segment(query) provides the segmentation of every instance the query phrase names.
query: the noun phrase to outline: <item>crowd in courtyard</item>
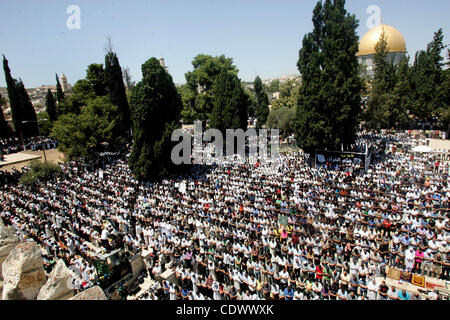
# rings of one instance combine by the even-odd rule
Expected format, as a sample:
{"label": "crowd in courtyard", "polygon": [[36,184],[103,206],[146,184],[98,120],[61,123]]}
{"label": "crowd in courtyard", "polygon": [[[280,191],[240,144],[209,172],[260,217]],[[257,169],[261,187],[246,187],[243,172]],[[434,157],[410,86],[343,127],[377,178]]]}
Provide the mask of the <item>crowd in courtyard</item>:
{"label": "crowd in courtyard", "polygon": [[[425,153],[412,153],[408,145],[412,142],[408,133],[360,135],[359,141],[370,145],[373,151],[372,163],[366,172],[353,164],[331,169],[311,167],[305,154],[296,152],[280,156],[277,162],[262,162],[248,157],[241,161],[229,158],[210,166],[194,166],[189,173],[158,182],[142,183],[134,179],[127,165],[128,153],[104,153],[93,166],[77,162],[64,162],[62,176],[33,188],[5,182],[0,188],[0,213],[4,224],[13,226],[21,239],[39,242],[46,251],[44,256],[49,272],[55,259],[62,259],[79,271],[75,286],[80,291],[99,282],[93,262],[99,250],[107,252],[115,248],[122,248],[131,255],[150,251],[150,259],[145,261],[148,274],[158,285],[142,297],[146,299],[221,300],[251,300],[268,299],[307,300],[424,299],[418,295],[375,282],[375,277],[386,277],[387,266],[449,281],[449,205],[450,187],[447,167],[436,171],[434,155]],[[169,267],[175,271],[176,283],[165,281],[160,276]],[[427,299],[439,299],[437,292],[430,292]]]}
{"label": "crowd in courtyard", "polygon": [[33,151],[42,150],[42,148],[49,149],[53,149],[57,148],[58,144],[56,140],[48,137],[42,136],[35,137],[29,138],[24,139],[23,144],[19,138],[13,137],[4,139],[0,139],[0,160],[2,160],[1,157],[10,154],[22,151],[24,151],[24,147],[25,145],[25,150],[29,151]]}

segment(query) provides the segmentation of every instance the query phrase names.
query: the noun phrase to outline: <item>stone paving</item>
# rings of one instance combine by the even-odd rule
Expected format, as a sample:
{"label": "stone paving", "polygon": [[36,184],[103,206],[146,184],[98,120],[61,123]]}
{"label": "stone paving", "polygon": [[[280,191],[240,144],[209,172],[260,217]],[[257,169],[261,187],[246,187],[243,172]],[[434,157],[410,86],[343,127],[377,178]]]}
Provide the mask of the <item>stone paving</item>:
{"label": "stone paving", "polygon": [[42,153],[41,155],[25,153],[26,152],[20,152],[18,153],[10,154],[4,156],[4,161],[0,161],[0,167],[7,166],[22,162],[34,160],[39,159],[42,157]]}

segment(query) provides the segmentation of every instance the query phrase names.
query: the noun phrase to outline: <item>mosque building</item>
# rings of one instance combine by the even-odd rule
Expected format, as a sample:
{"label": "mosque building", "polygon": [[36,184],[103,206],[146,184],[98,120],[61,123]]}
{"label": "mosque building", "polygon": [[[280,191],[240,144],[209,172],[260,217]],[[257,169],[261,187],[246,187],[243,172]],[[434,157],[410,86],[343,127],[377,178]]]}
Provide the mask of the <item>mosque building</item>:
{"label": "mosque building", "polygon": [[406,43],[404,37],[398,30],[391,26],[385,24],[381,24],[378,26],[373,28],[362,37],[359,44],[359,50],[357,54],[358,61],[363,67],[363,72],[369,79],[373,78],[375,70],[374,58],[376,53],[376,45],[384,32],[386,37],[388,52],[388,60],[393,62],[395,66],[398,65],[406,53]]}

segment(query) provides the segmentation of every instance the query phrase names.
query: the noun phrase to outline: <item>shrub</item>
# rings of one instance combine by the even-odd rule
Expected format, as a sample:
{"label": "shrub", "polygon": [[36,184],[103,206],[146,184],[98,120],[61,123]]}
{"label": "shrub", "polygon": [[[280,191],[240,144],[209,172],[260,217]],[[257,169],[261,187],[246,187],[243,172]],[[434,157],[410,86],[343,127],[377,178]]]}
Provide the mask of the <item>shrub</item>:
{"label": "shrub", "polygon": [[30,170],[23,174],[19,181],[23,185],[31,185],[39,182],[46,181],[60,174],[62,170],[59,166],[53,163],[49,162],[45,162],[33,161],[30,165]]}

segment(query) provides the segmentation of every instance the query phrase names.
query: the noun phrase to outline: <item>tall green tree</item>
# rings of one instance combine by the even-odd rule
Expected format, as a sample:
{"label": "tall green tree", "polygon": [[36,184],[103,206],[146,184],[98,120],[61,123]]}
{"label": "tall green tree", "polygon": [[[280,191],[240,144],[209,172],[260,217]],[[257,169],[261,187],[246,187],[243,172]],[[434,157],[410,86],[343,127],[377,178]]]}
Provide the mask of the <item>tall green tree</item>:
{"label": "tall green tree", "polygon": [[439,108],[445,106],[448,101],[444,100],[445,96],[440,91],[443,81],[443,59],[441,55],[443,48],[443,34],[441,28],[434,34],[433,41],[428,44],[426,51],[422,50],[416,53],[414,63],[412,69],[412,87],[414,92],[412,109],[413,113],[420,121],[425,122],[429,121]]}
{"label": "tall green tree", "polygon": [[107,91],[105,79],[105,72],[102,64],[98,64],[94,63],[89,65],[87,70],[86,73],[86,79],[91,85],[94,91],[96,96],[103,96],[107,94]]}
{"label": "tall green tree", "polygon": [[398,105],[394,103],[393,94],[393,90],[396,83],[396,69],[393,62],[388,59],[387,37],[383,32],[375,47],[376,51],[374,59],[374,65],[375,69],[374,78],[372,82],[372,90],[369,96],[368,107],[366,111],[366,119],[368,126],[373,129],[382,128],[389,128],[394,127],[399,115]]}
{"label": "tall green tree", "polygon": [[191,115],[192,119],[206,122],[210,119],[213,106],[213,95],[212,91],[214,82],[219,73],[224,69],[236,75],[238,74],[238,69],[233,64],[233,59],[225,57],[224,55],[214,57],[209,55],[199,54],[194,59],[192,62],[194,68],[193,71],[187,72],[185,75],[188,87],[191,92],[187,97],[189,97],[190,101],[184,104],[184,108],[190,108],[183,111],[183,115]]}
{"label": "tall green tree", "polygon": [[225,135],[226,129],[243,129],[244,131],[247,129],[248,109],[250,102],[242,87],[240,79],[234,74],[223,68],[217,77],[213,85],[213,109],[212,111],[210,127],[220,130]]}
{"label": "tall green tree", "polygon": [[149,180],[166,176],[177,170],[176,166],[172,162],[170,157],[172,148],[176,145],[171,140],[171,135],[174,130],[180,127],[180,115],[183,105],[180,97],[174,84],[171,76],[160,64],[156,58],[151,58],[142,65],[142,80],[132,89],[131,100],[131,114],[134,139],[133,143],[132,152],[129,161],[129,166],[135,177],[139,180]]}
{"label": "tall green tree", "polygon": [[263,87],[263,84],[259,76],[257,76],[254,81],[254,89],[256,97],[257,104],[256,105],[256,116],[257,120],[256,127],[260,128],[266,123],[269,112],[269,102],[267,94]]}
{"label": "tall green tree", "polygon": [[35,136],[38,134],[37,120],[35,111],[27,92],[22,81],[12,78],[10,69],[8,63],[8,61],[3,54],[3,65],[7,87],[8,94],[10,102],[12,117],[15,130],[17,135],[25,138]]}
{"label": "tall green tree", "polygon": [[300,91],[296,119],[296,132],[297,142],[305,152],[312,153],[317,149],[328,148],[335,149],[340,147],[341,143],[347,145],[354,142],[359,123],[357,119],[361,109],[361,92],[362,84],[359,74],[359,67],[356,56],[359,41],[356,31],[359,22],[354,15],[350,15],[346,10],[344,0],[327,0],[318,2],[313,11],[313,31],[304,36],[302,48],[299,53],[298,67],[302,77],[302,84]]}
{"label": "tall green tree", "polygon": [[56,107],[56,102],[54,97],[50,89],[47,90],[45,101],[46,111],[49,117],[51,122],[53,122],[57,120],[58,115]]}
{"label": "tall green tree", "polygon": [[17,92],[17,80],[12,77],[8,62],[5,56],[3,54],[3,66],[7,88],[8,95],[10,104],[12,119],[13,124],[15,132],[19,137],[22,133],[21,128],[21,120],[22,122],[21,113],[20,95]]}
{"label": "tall green tree", "polygon": [[59,78],[57,73],[56,76],[56,86],[57,90],[56,95],[56,101],[59,103],[65,100],[65,96],[60,83]]}
{"label": "tall green tree", "polygon": [[409,66],[409,57],[404,57],[400,62],[397,68],[396,78],[396,82],[389,99],[390,113],[390,126],[393,126],[401,128],[407,128],[409,120],[408,116],[411,110],[412,100],[411,72],[411,68]]}
{"label": "tall green tree", "polygon": [[19,97],[20,107],[21,116],[20,117],[22,122],[21,127],[23,133],[23,137],[27,138],[39,135],[38,134],[38,125],[36,113],[29,96],[21,79],[16,83],[16,91]]}
{"label": "tall green tree", "polygon": [[117,54],[109,50],[105,56],[105,68],[104,72],[105,80],[106,87],[108,91],[110,100],[112,104],[117,105],[122,118],[122,127],[124,131],[129,130],[131,126],[130,109],[128,103],[124,84],[123,79],[123,75],[122,70],[117,56]]}
{"label": "tall green tree", "polygon": [[[441,106],[437,108],[436,112],[440,123],[442,127],[447,133],[447,137],[450,137],[450,78],[450,68],[446,68],[446,69],[442,71],[441,84],[439,90],[439,98],[442,102]],[[448,64],[450,64],[450,48],[447,52],[447,59],[449,60]]]}

